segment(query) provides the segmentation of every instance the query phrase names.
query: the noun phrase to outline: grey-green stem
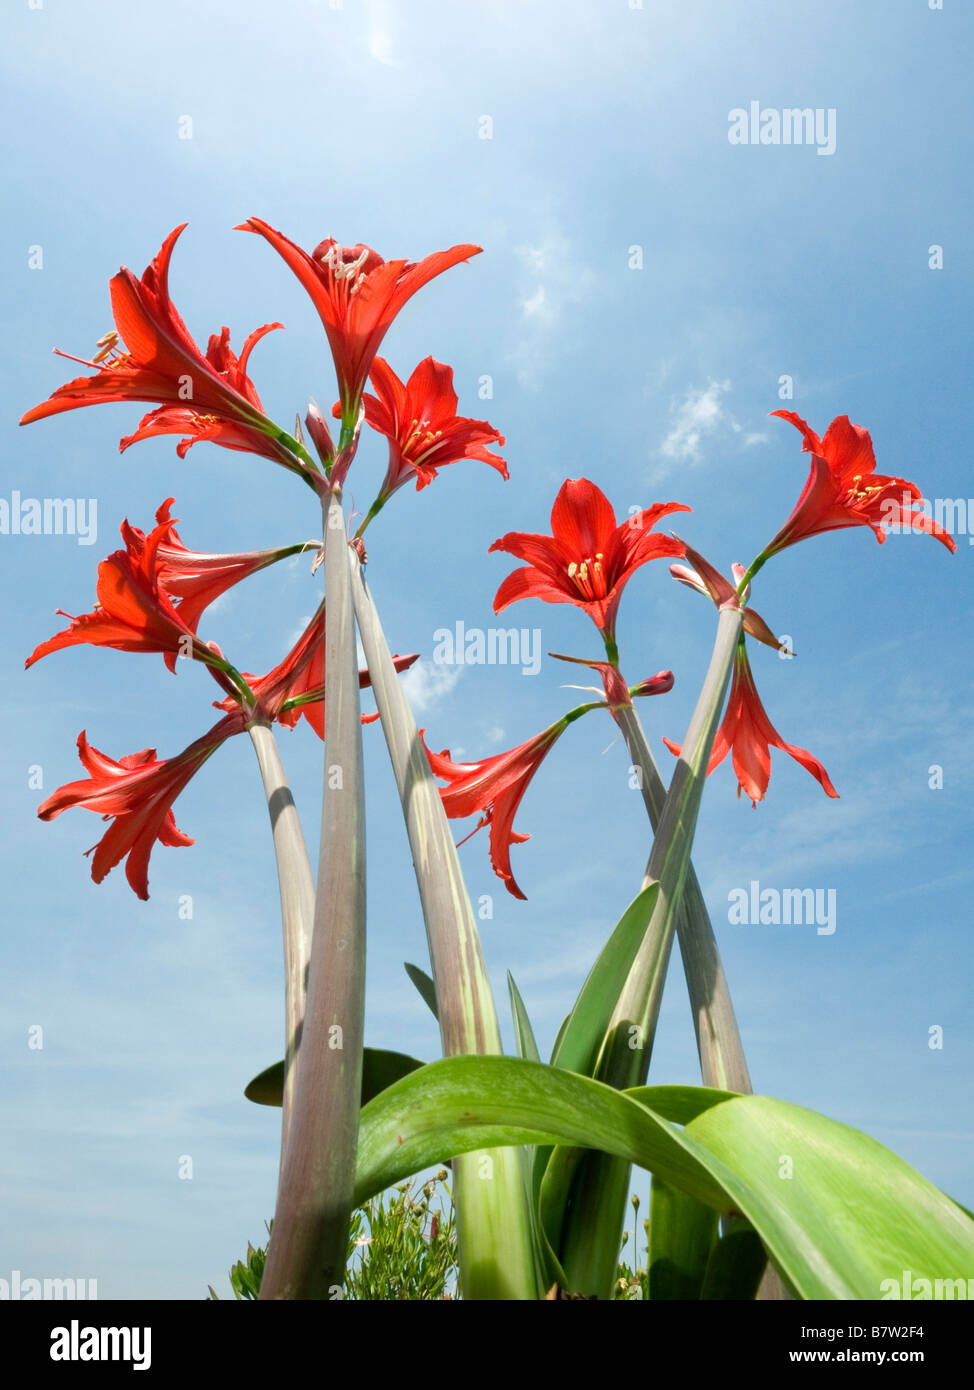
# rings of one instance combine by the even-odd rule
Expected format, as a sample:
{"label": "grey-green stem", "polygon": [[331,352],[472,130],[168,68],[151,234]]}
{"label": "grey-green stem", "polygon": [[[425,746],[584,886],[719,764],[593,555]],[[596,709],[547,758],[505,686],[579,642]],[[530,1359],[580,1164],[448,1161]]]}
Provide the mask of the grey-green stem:
{"label": "grey-green stem", "polygon": [[257,721],[247,727],[259,764],[271,823],[280,892],[285,974],[285,1070],[282,1123],[282,1160],[290,1121],[296,1072],[295,1063],[305,1007],[315,893],[313,876],[302,829],[271,726],[268,721]]}
{"label": "grey-green stem", "polygon": [[[414,719],[401,685],[372,599],[358,563],[353,556],[353,592],[357,622],[401,800],[425,922],[437,999],[443,1055],[501,1055],[503,1050],[497,1016],[470,901],[452,833]],[[504,1148],[464,1155],[454,1161],[454,1196],[458,1226],[462,1292],[465,1299],[521,1300],[539,1298],[544,1282],[522,1173],[522,1153]]]}
{"label": "grey-green stem", "polygon": [[306,1009],[297,1061],[292,1116],[285,1147],[275,1220],[261,1290],[262,1299],[340,1299],[344,1283],[348,1222],[353,1200],[361,1088],[365,978],[365,825],[359,688],[350,587],[349,553],[339,487],[322,496],[328,610],[325,643],[325,740],[321,842]]}

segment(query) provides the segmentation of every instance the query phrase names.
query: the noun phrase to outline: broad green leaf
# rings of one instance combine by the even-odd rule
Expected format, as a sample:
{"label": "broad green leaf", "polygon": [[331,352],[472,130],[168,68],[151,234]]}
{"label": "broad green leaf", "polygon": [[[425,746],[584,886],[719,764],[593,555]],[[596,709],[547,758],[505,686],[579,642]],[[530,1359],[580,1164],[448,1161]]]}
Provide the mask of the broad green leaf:
{"label": "broad green leaf", "polygon": [[582,987],[575,1005],[560,1035],[551,1060],[553,1065],[590,1076],[602,1045],[615,1002],[626,981],[655,906],[660,885],[653,883],[636,895],[613,930]]}
{"label": "broad green leaf", "polygon": [[768,1262],[762,1242],[748,1222],[734,1217],[725,1219],[727,1227],[711,1251],[699,1297],[701,1301],[753,1300]]}
{"label": "broad green leaf", "polygon": [[[650,1300],[699,1300],[712,1248],[717,1236],[718,1214],[654,1174],[652,1185],[649,1224],[648,1286]],[[762,1251],[762,1269],[765,1262]]]}
{"label": "broad green leaf", "polygon": [[540,1062],[540,1055],[525,1005],[511,973],[509,971],[507,976],[515,1033],[515,1039],[519,1057],[534,1062]]}
{"label": "broad green leaf", "polygon": [[721,1186],[674,1125],[619,1091],[562,1069],[512,1058],[463,1056],[442,1059],[392,1085],[362,1110],[356,1189],[358,1204],[407,1176],[448,1157],[482,1148],[541,1143],[603,1149],[660,1172],[719,1210],[729,1205]]}
{"label": "broad green leaf", "polygon": [[754,1226],[783,1277],[803,1298],[880,1299],[886,1279],[899,1282],[908,1269],[915,1279],[974,1278],[974,1225],[961,1209],[907,1163],[868,1135],[811,1111],[768,1097],[742,1096],[698,1116],[683,1132],[698,1152],[705,1148],[726,1169],[725,1186],[736,1207]]}
{"label": "broad green leaf", "polygon": [[[560,1248],[567,1202],[580,1164],[587,1159],[590,1163],[597,1158],[584,1148],[558,1147],[554,1149],[550,1147],[538,1148],[535,1169],[536,1199],[546,1239],[555,1250]],[[684,1125],[710,1107],[731,1098],[731,1093],[701,1087],[679,1086],[655,1086],[631,1089],[627,1094],[670,1122]]]}
{"label": "broad green leaf", "polygon": [[[425,1065],[422,1061],[397,1052],[365,1047],[363,1051],[363,1065],[361,1103],[365,1104],[394,1082]],[[284,1062],[280,1061],[264,1070],[249,1083],[244,1092],[245,1097],[256,1104],[281,1107],[284,1070]]]}
{"label": "broad green leaf", "polygon": [[[625,984],[656,903],[659,887],[655,882],[642,890],[630,904],[611,933],[583,985],[572,1011],[562,1024],[552,1054],[551,1064],[587,1076],[591,1075],[603,1045],[606,1031],[617,998]],[[542,1209],[542,1221],[548,1241],[557,1246],[562,1226],[563,1212],[557,1204],[568,1199],[567,1170],[560,1164],[558,1175],[552,1175]],[[535,1202],[540,1202],[542,1184],[551,1152],[550,1148],[539,1147],[533,1161],[533,1189]]]}
{"label": "broad green leaf", "polygon": [[556,1038],[552,1054],[553,1057],[557,1054],[571,1019],[570,1014],[563,1019],[559,1029]]}
{"label": "broad green leaf", "polygon": [[412,963],[404,962],[404,968],[409,978],[432,1013],[434,1018],[438,1020],[439,1016],[435,983],[428,974]]}
{"label": "broad green leaf", "polygon": [[[632,1095],[562,1069],[510,1058],[466,1056],[446,1059],[421,1069],[382,1092],[362,1111],[356,1193],[357,1202],[427,1166],[471,1150],[532,1143],[596,1149],[645,1168],[719,1212],[734,1212],[752,1224],[777,1268],[797,1296],[806,1299],[873,1299],[881,1297],[883,1280],[899,1280],[907,1269],[917,1278],[966,1278],[974,1274],[974,1225],[951,1200],[879,1143],[844,1125],[780,1100],[703,1091],[697,1108],[690,1100],[691,1088],[639,1088],[636,1095],[654,1093],[657,1105],[674,1113],[700,1112],[681,1130]],[[793,1177],[784,1177],[781,1159],[791,1157]]]}

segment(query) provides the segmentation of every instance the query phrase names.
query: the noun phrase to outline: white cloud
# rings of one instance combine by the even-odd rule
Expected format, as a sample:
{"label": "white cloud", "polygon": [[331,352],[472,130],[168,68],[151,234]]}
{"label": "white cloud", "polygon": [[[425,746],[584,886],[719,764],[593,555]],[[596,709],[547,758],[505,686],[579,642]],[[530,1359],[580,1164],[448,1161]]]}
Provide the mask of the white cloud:
{"label": "white cloud", "polygon": [[402,63],[394,56],[392,35],[390,29],[391,10],[389,6],[372,3],[368,7],[368,43],[370,56],[377,62],[385,67],[396,68],[402,67]]}
{"label": "white cloud", "polygon": [[462,665],[450,666],[419,660],[403,675],[401,683],[414,712],[423,713],[433,708],[452,691],[462,676],[464,669]]}
{"label": "white cloud", "polygon": [[522,299],[521,310],[525,317],[552,316],[552,312],[546,301],[545,287],[541,284],[530,297]]}
{"label": "white cloud", "polygon": [[565,310],[585,300],[591,293],[596,277],[588,265],[576,258],[568,239],[556,229],[536,243],[517,246],[516,254],[522,267],[522,281],[517,293],[520,318],[517,329],[517,345],[510,355],[515,366],[520,384],[529,389],[538,390],[558,351],[558,329]]}
{"label": "white cloud", "polygon": [[[669,464],[698,465],[704,461],[704,441],[719,437],[728,442],[733,439],[735,449],[743,450],[767,443],[770,437],[760,430],[747,430],[727,409],[725,399],[731,389],[731,381],[710,378],[706,387],[692,387],[680,398],[673,398],[670,407],[670,428],[659,446],[658,455],[666,461],[653,472],[651,481],[658,482],[673,472]],[[668,367],[666,373],[657,377],[657,385],[670,373]]]}
{"label": "white cloud", "polygon": [[711,379],[705,389],[692,389],[679,404],[670,407],[674,423],[660,446],[660,451],[664,457],[677,461],[699,462],[702,456],[700,446],[704,437],[714,433],[724,418],[724,409],[721,398],[730,390],[730,381],[718,382]]}

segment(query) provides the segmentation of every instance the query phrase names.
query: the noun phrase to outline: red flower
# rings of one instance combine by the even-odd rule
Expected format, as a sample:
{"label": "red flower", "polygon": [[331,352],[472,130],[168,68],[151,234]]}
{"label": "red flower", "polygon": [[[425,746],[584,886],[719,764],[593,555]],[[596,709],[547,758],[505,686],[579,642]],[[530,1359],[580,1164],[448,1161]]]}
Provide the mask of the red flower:
{"label": "red flower", "polygon": [[537,597],[551,603],[571,603],[587,611],[604,636],[610,651],[614,647],[616,614],[625,584],[636,569],[654,558],[684,556],[682,543],[651,530],[665,514],[692,509],[679,503],[656,504],[635,514],[618,526],[610,502],[595,484],[584,478],[563,483],[551,512],[552,537],[526,533],[509,533],[490,546],[490,551],[506,551],[530,562],[527,567],[513,571],[502,583],[494,599],[495,614],[522,598]]}
{"label": "red flower", "polygon": [[791,422],[804,436],[803,450],[812,454],[811,468],[806,485],[792,514],[763,553],[764,558],[815,534],[858,525],[870,526],[879,542],[885,541],[884,525],[903,524],[938,538],[951,552],[957,549],[954,540],[934,519],[913,509],[912,502],[923,498],[917,485],[900,478],[877,475],[875,457],[870,436],[864,428],[851,424],[847,415],[834,418],[822,440],[795,412],[783,410],[770,413]]}
{"label": "red flower", "polygon": [[82,806],[113,822],[93,850],[92,879],[99,884],[122,859],[126,857],[126,878],[140,899],[148,899],[148,861],[156,841],[171,847],[192,845],[194,840],[176,827],[171,805],[202,765],[225,740],[244,729],[245,717],[241,712],[224,719],[172,760],[159,761],[151,748],[115,761],[88,744],[84,730],[78,737],[79,756],[90,777],[61,787],[38,808],[38,817],[48,822],[72,806]]}
{"label": "red flower", "polygon": [[[598,672],[602,680],[607,706],[610,710],[632,704],[632,696],[641,697],[667,693],[673,688],[674,676],[672,671],[663,670],[645,679],[632,688],[628,687],[617,666],[609,662],[593,661],[550,652],[552,658],[586,666]],[[579,687],[585,689],[599,693],[595,687]]]}
{"label": "red flower", "polygon": [[[222,554],[196,552],[186,549],[176,531],[177,520],[169,516],[175,498],[168,498],[156,512],[157,529],[161,534],[155,549],[156,573],[160,587],[168,597],[178,601],[176,606],[179,617],[192,632],[196,632],[201,615],[208,606],[235,584],[275,562],[321,544],[317,542],[296,543],[286,547],[254,552]],[[131,554],[141,553],[146,543],[145,533],[125,522],[122,527],[122,535]]]}
{"label": "red flower", "polygon": [[[742,638],[737,650],[730,694],[724,717],[715,739],[707,771],[708,776],[731,750],[733,766],[738,779],[738,795],[743,791],[755,804],[765,796],[770,778],[770,747],[774,746],[788,753],[818,780],[829,797],[839,797],[823,765],[806,750],[786,743],[772,725],[758,696]],[[665,738],[666,747],[678,757],[682,748]]]}
{"label": "red flower", "polygon": [[[701,555],[689,546],[685,546],[685,553],[693,568],[680,565],[670,565],[670,574],[683,584],[712,599],[719,610],[726,608],[736,611],[741,608],[741,597],[746,602],[750,594],[750,583],[746,585],[743,595],[739,595],[735,587]],[[758,613],[749,606],[743,609],[743,630],[756,639],[780,651],[785,648]],[[740,564],[733,564],[732,569],[736,582],[740,583],[746,572]]]}
{"label": "red flower", "polygon": [[505,444],[504,437],[486,422],[456,416],[458,398],[453,386],[453,369],[428,357],[420,362],[405,385],[381,357],[375,357],[369,377],[378,395],[364,394],[365,422],[389,439],[389,465],[378,499],[380,505],[396,490],[415,478],[418,491],[434,480],[439,468],[466,458],[483,461],[498,470],[506,481],[509,476],[504,458],[484,447],[489,443]]}
{"label": "red flower", "polygon": [[[161,402],[160,408],[145,416],[136,432],[120,441],[122,451],[137,440],[164,433],[179,433],[187,436],[177,448],[181,457],[195,441],[206,438],[229,448],[257,453],[301,472],[298,462],[278,441],[281,431],[264,415],[258,393],[246,374],[247,360],[256,342],[280,323],[265,325],[247,337],[239,360],[229,347],[229,329],[211,337],[204,357],[169,298],[168,283],[169,262],[176,241],[186,224],[180,225],[168,237],[140,280],[124,267],[110,282],[112,310],[116,328],[98,341],[99,351],[92,360],[70,358],[96,370],[95,377],[79,377],[58,388],[49,399],[23,415],[21,425],[61,412],[93,404],[127,400]],[[118,349],[120,337],[127,351]]]}
{"label": "red flower", "polygon": [[338,378],[343,420],[352,423],[357,415],[359,403],[374,358],[391,323],[408,299],[420,288],[444,270],[479,253],[482,248],[466,243],[429,255],[416,264],[403,260],[384,261],[380,255],[361,243],[347,249],[330,237],[318,244],[311,255],[257,217],[248,219],[239,229],[259,233],[279,252],[311,297],[328,337]]}
{"label": "red flower", "polygon": [[516,748],[475,763],[456,764],[451,761],[447,749],[437,755],[424,745],[434,775],[450,784],[439,791],[449,819],[462,818],[480,812],[480,818],[471,835],[484,826],[489,826],[489,853],[492,866],[513,896],[523,900],[525,896],[514,879],[510,865],[510,845],[527,841],[529,835],[513,831],[513,820],[530,781],[548,751],[567,725],[563,719]]}
{"label": "red flower", "polygon": [[[266,675],[257,677],[244,673],[244,678],[257,698],[256,706],[250,713],[250,719],[264,719],[294,728],[303,715],[320,738],[324,740],[325,606],[324,600],[317,612],[286,657]],[[393,656],[396,672],[407,670],[418,658],[419,653],[403,656]],[[359,689],[370,687],[371,679],[368,670],[360,670],[359,675]],[[216,708],[232,711],[237,703],[231,696],[223,701],[214,703]],[[379,714],[361,715],[362,724],[374,722]]]}
{"label": "red flower", "polygon": [[[98,565],[97,606],[93,612],[75,617],[57,610],[72,621],[70,627],[38,646],[24,664],[27,668],[49,653],[72,645],[89,644],[106,646],[117,650],[163,653],[167,667],[174,672],[177,656],[191,656],[212,666],[219,658],[217,650],[200,642],[194,630],[204,606],[226,588],[260,565],[247,566],[253,556],[194,556],[179,543],[167,511],[173,499],[169,499],[157,512],[158,525],[147,535],[125,522],[121,530],[127,549],[116,551]],[[229,576],[227,566],[210,574],[192,568],[196,561],[244,561]],[[173,604],[170,594],[181,590],[186,596],[178,607]]]}

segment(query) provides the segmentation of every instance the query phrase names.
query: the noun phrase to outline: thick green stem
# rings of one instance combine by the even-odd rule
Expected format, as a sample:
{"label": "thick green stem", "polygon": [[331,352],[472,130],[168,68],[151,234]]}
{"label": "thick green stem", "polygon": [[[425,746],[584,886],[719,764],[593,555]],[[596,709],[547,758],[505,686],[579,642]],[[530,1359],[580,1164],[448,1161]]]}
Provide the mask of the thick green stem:
{"label": "thick green stem", "polygon": [[[656,906],[626,983],[615,1006],[595,1076],[620,1090],[645,1083],[675,924],[689,867],[693,836],[709,758],[729,682],[743,617],[739,609],[721,610],[713,654],[663,807],[644,880],[661,884]],[[611,1298],[626,1210],[631,1165],[600,1153],[581,1160],[560,1243],[562,1263],[573,1291],[605,1298]]]}
{"label": "thick green stem", "polygon": [[303,833],[270,723],[258,720],[248,728],[260,768],[272,829],[280,892],[285,972],[285,1062],[282,1125],[282,1165],[285,1144],[290,1125],[296,1069],[295,1064],[305,1007],[315,894],[314,882]]}
{"label": "thick green stem", "polygon": [[[501,1055],[503,1051],[496,1012],[472,910],[453,837],[412,713],[401,686],[369,591],[357,562],[353,562],[353,590],[356,618],[402,804],[425,921],[436,990],[443,1055]],[[536,1300],[543,1291],[543,1276],[519,1151],[505,1148],[465,1155],[453,1161],[457,1218],[462,1292],[465,1299]]]}
{"label": "thick green stem", "polygon": [[358,676],[350,589],[349,554],[339,487],[322,496],[328,614],[325,643],[325,754],[321,844],[305,1017],[297,1061],[292,1116],[285,1147],[275,1220],[261,1291],[262,1299],[340,1299],[344,1283],[348,1223],[353,1197],[361,1087],[365,978],[365,859],[364,792]]}

